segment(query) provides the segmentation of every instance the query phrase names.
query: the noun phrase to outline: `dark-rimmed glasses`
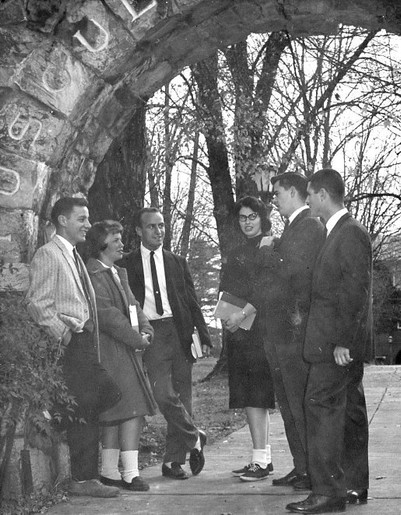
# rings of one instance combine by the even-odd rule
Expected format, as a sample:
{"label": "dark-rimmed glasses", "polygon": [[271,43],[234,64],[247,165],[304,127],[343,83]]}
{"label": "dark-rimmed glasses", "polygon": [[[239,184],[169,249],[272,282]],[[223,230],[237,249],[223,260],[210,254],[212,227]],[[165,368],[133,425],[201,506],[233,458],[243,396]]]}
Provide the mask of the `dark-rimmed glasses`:
{"label": "dark-rimmed glasses", "polygon": [[254,212],[249,215],[239,215],[239,221],[242,222],[246,222],[247,220],[254,221],[259,215],[259,214]]}

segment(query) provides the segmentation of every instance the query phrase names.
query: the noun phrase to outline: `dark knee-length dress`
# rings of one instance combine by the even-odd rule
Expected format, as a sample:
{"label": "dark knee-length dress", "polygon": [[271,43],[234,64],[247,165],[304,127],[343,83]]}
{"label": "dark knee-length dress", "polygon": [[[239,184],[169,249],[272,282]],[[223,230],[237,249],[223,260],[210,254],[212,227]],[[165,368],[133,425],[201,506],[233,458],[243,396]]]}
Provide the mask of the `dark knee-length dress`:
{"label": "dark knee-length dress", "polygon": [[[274,387],[269,365],[265,354],[261,332],[260,315],[258,311],[250,332],[239,328],[235,333],[227,333],[229,386],[229,408],[255,407],[262,408],[275,408],[275,402]],[[255,306],[256,310],[260,307],[257,300],[260,296],[254,294],[256,269],[255,268],[255,257],[262,235],[249,239],[231,252],[223,269],[220,286],[220,291],[225,291],[243,299]]]}

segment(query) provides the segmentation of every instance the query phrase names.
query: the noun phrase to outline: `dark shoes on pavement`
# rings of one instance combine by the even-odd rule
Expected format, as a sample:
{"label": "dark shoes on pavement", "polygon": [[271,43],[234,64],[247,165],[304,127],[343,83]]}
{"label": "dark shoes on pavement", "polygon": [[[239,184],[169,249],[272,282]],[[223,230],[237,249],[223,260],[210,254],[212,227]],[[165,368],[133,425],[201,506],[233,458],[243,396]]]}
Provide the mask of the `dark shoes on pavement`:
{"label": "dark shoes on pavement", "polygon": [[199,429],[199,433],[200,443],[201,448],[199,451],[196,447],[190,451],[189,463],[191,471],[193,475],[198,475],[202,470],[204,466],[205,462],[204,454],[203,449],[206,444],[207,438],[205,432]]}
{"label": "dark shoes on pavement", "polygon": [[148,491],[149,489],[149,484],[144,481],[140,476],[139,476],[132,478],[131,482],[126,482],[126,481],[122,479],[121,484],[122,482],[122,488],[132,491]]}
{"label": "dark shoes on pavement", "polygon": [[162,465],[162,475],[169,478],[173,479],[182,480],[188,479],[189,477],[186,472],[182,469],[181,465],[175,462],[172,462],[171,467],[170,467],[165,464]]}
{"label": "dark shoes on pavement", "polygon": [[366,489],[362,489],[360,490],[347,490],[347,502],[350,504],[365,504],[367,503],[368,495],[368,490]]}
{"label": "dark shoes on pavement", "polygon": [[[250,464],[246,465],[240,469],[233,470],[232,473],[235,477],[239,477],[243,475],[248,472],[249,468],[253,465],[252,464],[251,462]],[[270,462],[267,466],[270,475],[274,470],[272,462],[271,464]]]}
{"label": "dark shoes on pavement", "polygon": [[131,482],[127,482],[123,479],[117,480],[111,479],[100,475],[100,481],[105,485],[113,487],[117,487],[132,491],[149,491],[149,485],[139,476],[133,478]]}
{"label": "dark shoes on pavement", "polygon": [[262,468],[258,463],[252,463],[247,467],[247,471],[243,474],[239,476],[241,481],[251,482],[253,481],[257,481],[265,479],[269,476],[269,469],[267,465],[266,468]]}
{"label": "dark shoes on pavement", "polygon": [[345,512],[346,506],[346,498],[329,497],[315,494],[311,494],[303,501],[290,503],[286,507],[286,509],[293,513],[310,514],[330,513],[339,512]]}
{"label": "dark shoes on pavement", "polygon": [[68,494],[76,496],[87,496],[103,498],[110,498],[115,497],[119,495],[119,489],[114,486],[108,486],[102,483],[97,479],[88,480],[79,482],[77,481],[71,480],[68,485]]}
{"label": "dark shoes on pavement", "polygon": [[300,474],[294,469],[283,477],[277,479],[273,479],[272,485],[277,486],[291,486],[298,490],[311,489],[311,484],[310,479],[308,474],[304,473]]}

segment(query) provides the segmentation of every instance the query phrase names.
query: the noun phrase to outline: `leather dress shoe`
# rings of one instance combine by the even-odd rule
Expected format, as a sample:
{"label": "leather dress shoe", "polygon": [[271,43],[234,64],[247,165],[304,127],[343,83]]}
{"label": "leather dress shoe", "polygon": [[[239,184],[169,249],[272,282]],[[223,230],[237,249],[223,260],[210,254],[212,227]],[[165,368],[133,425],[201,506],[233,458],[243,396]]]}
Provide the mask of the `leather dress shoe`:
{"label": "leather dress shoe", "polygon": [[293,488],[296,490],[311,490],[312,488],[311,480],[308,474],[301,474],[303,475],[299,475],[297,479],[292,483]]}
{"label": "leather dress shoe", "polygon": [[368,494],[368,490],[366,489],[362,489],[360,490],[347,490],[347,502],[350,504],[366,504],[367,502]]}
{"label": "leather dress shoe", "polygon": [[144,481],[140,476],[136,476],[130,481],[132,482],[127,482],[124,480],[120,481],[122,482],[122,487],[127,490],[134,491],[148,491],[149,489],[149,484]]}
{"label": "leather dress shoe", "polygon": [[100,482],[105,485],[107,486],[122,487],[122,479],[117,480],[108,478],[103,476],[100,476]]}
{"label": "leather dress shoe", "polygon": [[173,479],[182,480],[188,479],[189,477],[186,472],[182,469],[181,465],[175,462],[172,462],[170,467],[165,464],[162,465],[162,475],[169,478]]}
{"label": "leather dress shoe", "polygon": [[307,474],[298,474],[294,468],[292,471],[287,474],[287,475],[280,478],[274,479],[273,478],[272,484],[275,486],[291,486],[296,482],[302,479],[306,476],[307,478]]}
{"label": "leather dress shoe", "polygon": [[113,486],[107,486],[103,484],[97,479],[90,479],[92,480],[78,481],[71,480],[68,485],[67,490],[70,495],[81,496],[86,496],[104,498],[108,498],[115,497],[119,495],[119,489]]}
{"label": "leather dress shoe", "polygon": [[189,463],[191,471],[193,475],[198,475],[202,470],[204,466],[205,462],[204,454],[203,449],[206,444],[207,438],[205,432],[199,429],[199,433],[200,443],[201,448],[199,451],[196,447],[190,451]]}
{"label": "leather dress shoe", "polygon": [[310,494],[305,500],[298,502],[291,503],[286,506],[286,509],[294,513],[309,514],[331,513],[336,512],[345,512],[346,506],[346,498],[331,497],[315,494]]}

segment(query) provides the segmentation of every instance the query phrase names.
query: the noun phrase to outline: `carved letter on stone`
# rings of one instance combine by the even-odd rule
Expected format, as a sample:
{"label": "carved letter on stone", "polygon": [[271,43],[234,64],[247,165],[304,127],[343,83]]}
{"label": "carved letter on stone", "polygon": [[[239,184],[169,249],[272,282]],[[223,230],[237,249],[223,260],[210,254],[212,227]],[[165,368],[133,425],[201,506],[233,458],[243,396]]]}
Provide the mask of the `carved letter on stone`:
{"label": "carved letter on stone", "polygon": [[90,21],[96,25],[103,34],[104,36],[104,41],[101,45],[97,47],[93,47],[84,37],[79,30],[72,36],[76,38],[77,38],[83,46],[84,46],[91,52],[95,53],[99,52],[103,50],[108,46],[109,38],[109,34],[98,22],[91,18],[90,17]]}
{"label": "carved letter on stone", "polygon": [[11,138],[18,141],[22,140],[30,126],[37,123],[38,128],[32,142],[31,142],[30,146],[34,146],[37,139],[42,129],[42,123],[39,119],[29,117],[24,127],[18,131],[13,131],[14,127],[21,115],[18,113],[14,120],[10,125],[8,129],[8,133]]}
{"label": "carved letter on stone", "polygon": [[0,194],[11,196],[15,194],[19,190],[20,186],[20,177],[19,173],[13,170],[0,166]]}
{"label": "carved letter on stone", "polygon": [[62,49],[60,49],[55,56],[55,62],[49,63],[42,75],[42,82],[46,90],[52,93],[57,93],[63,90],[71,84],[71,76],[69,72],[65,67],[66,62],[68,58],[68,54]]}
{"label": "carved letter on stone", "polygon": [[147,12],[152,8],[157,6],[157,0],[153,0],[146,8],[139,12],[136,12],[134,8],[129,4],[128,0],[121,0],[122,3],[130,14],[132,15],[132,22],[139,17]]}
{"label": "carved letter on stone", "polygon": [[11,138],[19,141],[23,138],[29,127],[29,118],[28,120],[23,128],[19,130],[13,131],[14,126],[20,117],[20,113],[19,112],[13,121],[10,125],[8,129],[8,133]]}

